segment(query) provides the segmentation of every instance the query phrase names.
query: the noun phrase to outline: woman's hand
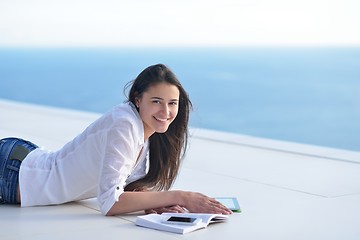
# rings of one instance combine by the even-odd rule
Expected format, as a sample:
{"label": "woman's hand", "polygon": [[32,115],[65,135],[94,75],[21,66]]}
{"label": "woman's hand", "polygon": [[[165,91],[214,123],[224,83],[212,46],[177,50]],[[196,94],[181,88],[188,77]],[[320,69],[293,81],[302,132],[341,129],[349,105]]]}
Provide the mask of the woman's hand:
{"label": "woman's hand", "polygon": [[178,205],[174,205],[174,206],[165,207],[161,208],[145,210],[146,215],[147,214],[151,214],[153,213],[160,214],[165,212],[174,213],[183,213],[187,211],[182,207]]}
{"label": "woman's hand", "polygon": [[184,205],[183,206],[189,211],[195,213],[203,213],[222,214],[232,214],[232,211],[227,208],[219,202],[214,199],[200,193],[192,192],[182,192],[183,196]]}

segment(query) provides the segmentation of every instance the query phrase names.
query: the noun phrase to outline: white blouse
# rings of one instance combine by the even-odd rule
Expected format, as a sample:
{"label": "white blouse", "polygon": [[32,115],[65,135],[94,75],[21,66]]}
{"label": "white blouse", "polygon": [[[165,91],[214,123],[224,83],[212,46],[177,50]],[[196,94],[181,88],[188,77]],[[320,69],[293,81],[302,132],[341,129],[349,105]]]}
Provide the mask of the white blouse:
{"label": "white blouse", "polygon": [[50,152],[39,148],[33,151],[24,159],[20,168],[19,178],[21,197],[21,207],[29,206],[59,204],[67,202],[90,198],[97,196],[101,212],[105,215],[123,192],[126,185],[145,176],[148,171],[149,164],[148,157],[148,141],[144,141],[144,129],[142,120],[132,103],[125,103],[117,106],[94,122],[79,135],[56,152]]}

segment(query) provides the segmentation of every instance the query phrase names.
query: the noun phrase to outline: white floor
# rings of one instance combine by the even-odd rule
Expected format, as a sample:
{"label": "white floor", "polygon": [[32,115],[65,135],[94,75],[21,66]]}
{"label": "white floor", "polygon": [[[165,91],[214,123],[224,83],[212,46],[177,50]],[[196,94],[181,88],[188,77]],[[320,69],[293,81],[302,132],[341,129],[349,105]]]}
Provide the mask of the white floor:
{"label": "white floor", "polygon": [[[212,225],[205,229],[183,235],[169,233],[138,227],[134,224],[136,216],[142,213],[113,217],[105,217],[100,214],[94,199],[57,206],[27,208],[5,205],[0,206],[0,240],[21,239],[147,239],[286,239],[360,239],[360,152],[355,152],[272,140],[193,128],[189,152],[176,183],[174,189],[198,191],[214,197],[230,196],[238,197],[243,213],[232,214],[228,222]],[[80,132],[98,116],[97,114],[58,109],[0,100],[0,138],[11,136],[23,137],[49,149],[57,149]]]}

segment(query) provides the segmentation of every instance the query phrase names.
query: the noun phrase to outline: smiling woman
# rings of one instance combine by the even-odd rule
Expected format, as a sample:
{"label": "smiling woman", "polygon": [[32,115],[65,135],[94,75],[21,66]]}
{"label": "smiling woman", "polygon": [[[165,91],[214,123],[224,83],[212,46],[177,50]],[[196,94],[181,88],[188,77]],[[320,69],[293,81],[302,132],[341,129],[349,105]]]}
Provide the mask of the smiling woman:
{"label": "smiling woman", "polygon": [[[189,112],[191,107],[191,103],[187,94],[173,72],[163,64],[157,64],[144,69],[131,84],[128,101],[115,107],[90,125],[80,134],[57,151],[51,152],[39,148],[33,143],[17,138],[7,138],[0,140],[0,171],[5,173],[0,180],[0,203],[21,203],[21,206],[31,206],[59,204],[88,198],[97,197],[101,211],[105,215],[113,215],[142,210],[159,213],[166,212],[194,212],[232,214],[230,210],[214,199],[198,193],[183,191],[169,191],[178,173],[180,163],[187,146]],[[7,166],[13,166],[9,170]]]}
{"label": "smiling woman", "polygon": [[159,83],[150,87],[149,87],[148,91],[136,98],[136,105],[139,110],[140,117],[143,119],[145,132],[145,138],[149,137],[155,132],[162,133],[166,132],[169,126],[176,117],[178,112],[179,91],[177,87],[173,85],[165,83]]}

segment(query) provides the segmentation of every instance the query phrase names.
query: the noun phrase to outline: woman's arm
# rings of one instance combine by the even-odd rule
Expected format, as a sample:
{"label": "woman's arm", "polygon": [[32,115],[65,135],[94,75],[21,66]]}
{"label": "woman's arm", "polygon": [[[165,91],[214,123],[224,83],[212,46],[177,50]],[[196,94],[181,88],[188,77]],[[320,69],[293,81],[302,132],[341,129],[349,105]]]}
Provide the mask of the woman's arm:
{"label": "woman's arm", "polygon": [[214,199],[199,193],[182,191],[164,191],[162,192],[125,192],[120,195],[119,199],[111,208],[106,215],[109,216],[149,209],[153,209],[172,206],[177,205],[181,206],[185,208],[191,212],[204,213],[231,214],[232,212],[225,207]]}

